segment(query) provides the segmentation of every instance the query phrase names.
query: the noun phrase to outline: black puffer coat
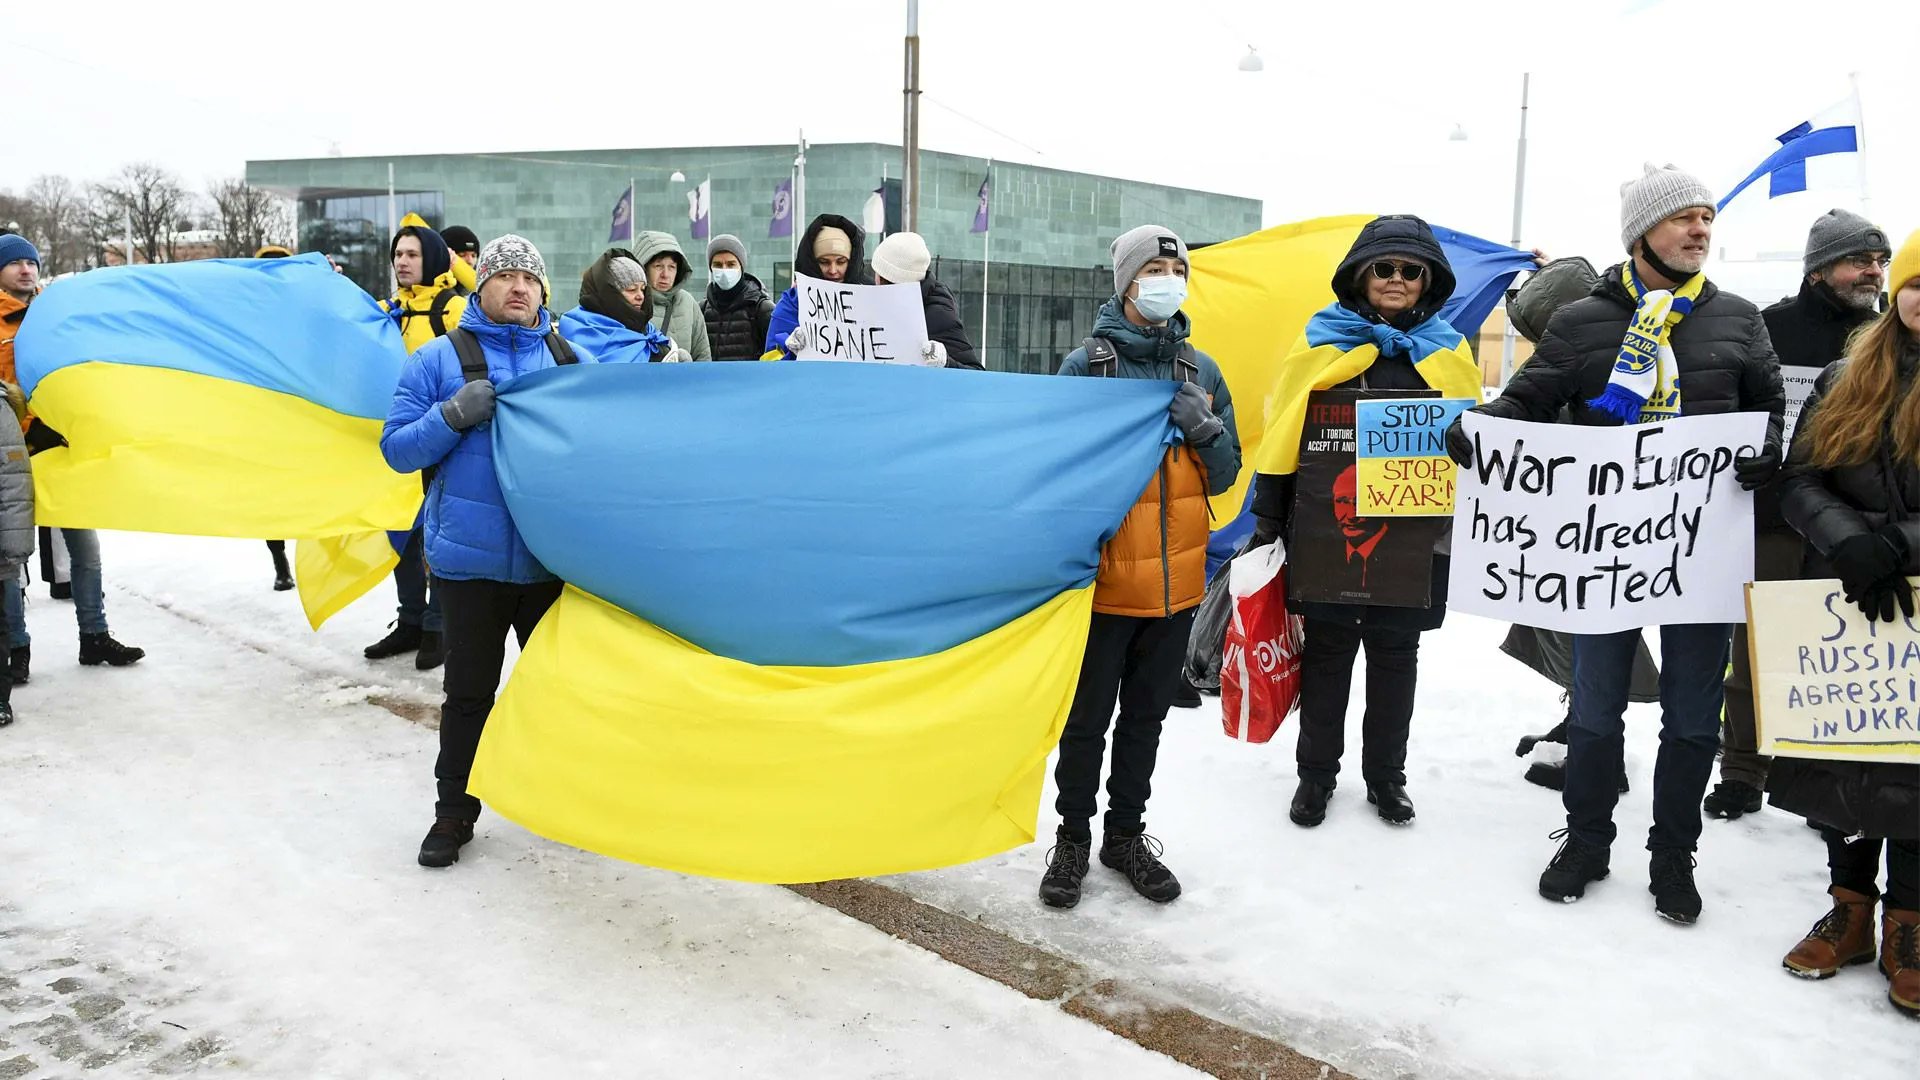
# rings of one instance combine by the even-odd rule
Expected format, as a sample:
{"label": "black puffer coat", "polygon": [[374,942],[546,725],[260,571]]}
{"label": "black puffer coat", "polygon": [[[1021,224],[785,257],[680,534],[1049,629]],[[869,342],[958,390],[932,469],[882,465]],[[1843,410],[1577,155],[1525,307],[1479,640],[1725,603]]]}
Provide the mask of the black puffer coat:
{"label": "black puffer coat", "polygon": [[974,347],[966,334],[957,299],[950,289],[936,279],[927,276],[920,283],[927,330],[929,340],[939,342],[947,349],[947,368],[983,370]]}
{"label": "black puffer coat", "polygon": [[[1608,268],[1592,295],[1561,308],[1551,319],[1535,353],[1515,374],[1500,397],[1475,408],[1482,414],[1543,423],[1558,422],[1564,407],[1572,423],[1599,426],[1617,425],[1614,417],[1587,406],[1605,390],[1635,305],[1621,280],[1622,264]],[[1768,413],[1767,448],[1780,449],[1784,401],[1778,362],[1759,311],[1748,301],[1720,290],[1709,281],[1691,311],[1672,331],[1670,343],[1677,360],[1682,415],[1691,416],[1753,411]]]}
{"label": "black puffer coat", "polygon": [[[1908,575],[1920,573],[1920,466],[1911,461],[1894,461],[1890,446],[1878,461],[1863,465],[1824,469],[1810,462],[1810,440],[1804,436],[1820,401],[1846,367],[1845,360],[1824,370],[1803,409],[1793,448],[1779,484],[1784,516],[1809,542],[1805,578],[1833,577],[1825,558],[1841,541],[1897,520],[1909,541]],[[1774,759],[1767,784],[1773,805],[1847,834],[1911,840],[1920,838],[1920,765],[1781,758]],[[1909,357],[1905,377],[1911,380],[1915,361]]]}
{"label": "black puffer coat", "polygon": [[712,358],[716,361],[758,360],[761,354],[774,305],[762,282],[752,274],[743,272],[741,280],[732,290],[720,290],[709,284],[701,309],[707,325]]}

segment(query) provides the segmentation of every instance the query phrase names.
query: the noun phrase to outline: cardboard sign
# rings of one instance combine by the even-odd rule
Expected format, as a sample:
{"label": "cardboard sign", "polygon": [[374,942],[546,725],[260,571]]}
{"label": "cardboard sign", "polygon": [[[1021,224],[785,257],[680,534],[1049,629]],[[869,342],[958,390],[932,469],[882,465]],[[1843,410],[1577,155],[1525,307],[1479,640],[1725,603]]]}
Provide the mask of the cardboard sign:
{"label": "cardboard sign", "polygon": [[1359,513],[1365,516],[1412,517],[1450,516],[1454,510],[1456,466],[1445,451],[1445,430],[1459,414],[1477,403],[1470,399],[1422,399],[1416,400],[1362,399],[1356,403]]}
{"label": "cardboard sign", "polygon": [[1758,582],[1748,587],[1749,641],[1761,755],[1920,764],[1920,624],[1903,616],[1890,623],[1867,620],[1857,606],[1846,601],[1837,580]]}
{"label": "cardboard sign", "polygon": [[1461,470],[1453,532],[1449,604],[1453,609],[1517,624],[1572,633],[1599,634],[1659,625],[1740,622],[1745,616],[1743,587],[1753,576],[1753,500],[1736,482],[1732,462],[1764,445],[1766,414],[1744,412],[1617,427],[1537,424],[1466,413],[1462,426],[1476,446],[1473,466]]}
{"label": "cardboard sign", "polygon": [[805,338],[796,355],[796,359],[922,365],[921,350],[927,339],[924,308],[918,284],[872,286],[838,283],[797,275],[798,325]]}
{"label": "cardboard sign", "polygon": [[1289,596],[1296,601],[1422,608],[1430,605],[1434,549],[1449,525],[1444,517],[1370,517],[1360,512],[1359,467],[1356,432],[1357,404],[1362,400],[1439,402],[1432,392],[1329,390],[1310,395],[1304,420],[1295,498],[1293,542],[1289,552]]}

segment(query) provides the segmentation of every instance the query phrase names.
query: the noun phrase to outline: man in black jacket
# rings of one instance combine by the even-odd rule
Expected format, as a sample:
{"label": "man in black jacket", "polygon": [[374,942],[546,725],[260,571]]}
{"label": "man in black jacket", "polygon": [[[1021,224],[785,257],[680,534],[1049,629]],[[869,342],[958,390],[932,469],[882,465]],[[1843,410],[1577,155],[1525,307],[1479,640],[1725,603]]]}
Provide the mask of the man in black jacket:
{"label": "man in black jacket", "polygon": [[[1764,450],[1734,463],[1741,485],[1753,491],[1779,470],[1783,402],[1779,367],[1759,312],[1748,301],[1720,291],[1703,277],[1715,211],[1715,197],[1700,181],[1673,167],[1647,166],[1645,175],[1622,188],[1622,241],[1632,259],[1608,269],[1592,295],[1555,313],[1533,358],[1517,372],[1500,397],[1475,409],[1483,414],[1550,424],[1566,409],[1574,424],[1617,425],[1625,407],[1636,422],[1673,416],[1755,411],[1770,415]],[[1650,878],[1657,913],[1672,921],[1690,925],[1701,912],[1691,858],[1701,830],[1701,800],[1713,772],[1731,630],[1727,624],[1662,625],[1662,736],[1654,783]],[[1566,903],[1581,898],[1588,883],[1606,878],[1624,753],[1624,716],[1640,629],[1614,634],[1574,635],[1573,711],[1563,800],[1567,813],[1566,839],[1539,881],[1541,896]],[[1651,392],[1636,395],[1614,373],[1637,304],[1659,290],[1673,293],[1678,317],[1661,349]],[[1457,422],[1448,432],[1449,451],[1457,461],[1471,461],[1471,447]]]}
{"label": "man in black jacket", "polygon": [[875,284],[916,284],[920,286],[928,339],[925,355],[930,366],[983,370],[974,348],[966,334],[956,297],[944,284],[928,275],[932,256],[923,238],[915,232],[891,233],[876,249],[871,262]]}
{"label": "man in black jacket", "polygon": [[[1858,214],[1835,208],[1817,220],[1809,233],[1803,261],[1804,277],[1798,295],[1770,306],[1762,314],[1781,365],[1790,417],[1796,413],[1823,368],[1843,356],[1851,333],[1876,318],[1892,250],[1885,232]],[[1730,820],[1760,810],[1770,759],[1759,755],[1745,625],[1735,627],[1726,695],[1719,783],[1702,805],[1708,816]],[[1777,486],[1771,485],[1755,493],[1755,579],[1764,581],[1800,578],[1804,541],[1782,518]]]}
{"label": "man in black jacket", "polygon": [[774,306],[761,281],[745,269],[746,248],[739,238],[729,233],[713,237],[708,246],[709,285],[700,307],[707,326],[712,358],[716,361],[752,361],[760,358]]}

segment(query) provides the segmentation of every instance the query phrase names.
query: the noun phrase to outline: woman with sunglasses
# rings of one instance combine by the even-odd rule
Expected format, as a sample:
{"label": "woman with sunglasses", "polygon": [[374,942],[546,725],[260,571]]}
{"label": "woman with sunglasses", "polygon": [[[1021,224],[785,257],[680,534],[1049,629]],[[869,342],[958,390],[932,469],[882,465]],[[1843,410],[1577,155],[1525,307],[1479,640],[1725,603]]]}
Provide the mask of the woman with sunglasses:
{"label": "woman with sunglasses", "polygon": [[[1333,388],[1439,392],[1442,397],[1481,399],[1481,372],[1463,337],[1437,315],[1456,287],[1444,252],[1426,223],[1413,215],[1389,215],[1366,224],[1335,272],[1331,285],[1337,301],[1315,314],[1281,366],[1279,383],[1269,401],[1269,427],[1263,442],[1253,504],[1258,523],[1254,546],[1291,537],[1295,481],[1308,395]],[[1405,760],[1414,701],[1420,633],[1440,626],[1445,614],[1447,567],[1444,539],[1430,561],[1430,606],[1423,609],[1299,601],[1292,609],[1306,620],[1301,672],[1301,717],[1296,754],[1300,783],[1290,808],[1291,821],[1306,828],[1323,822],[1344,751],[1345,725],[1355,660],[1363,646],[1367,655],[1366,706],[1362,727],[1362,776],[1370,803],[1388,824],[1405,825],[1414,819],[1414,807],[1405,790]]]}

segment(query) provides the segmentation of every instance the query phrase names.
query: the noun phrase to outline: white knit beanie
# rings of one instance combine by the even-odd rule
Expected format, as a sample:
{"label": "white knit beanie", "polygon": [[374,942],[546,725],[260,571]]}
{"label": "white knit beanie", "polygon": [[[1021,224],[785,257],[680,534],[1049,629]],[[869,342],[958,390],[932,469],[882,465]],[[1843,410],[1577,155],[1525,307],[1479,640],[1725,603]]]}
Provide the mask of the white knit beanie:
{"label": "white knit beanie", "polygon": [[1696,207],[1716,209],[1715,195],[1700,181],[1671,164],[1659,166],[1649,162],[1644,164],[1644,175],[1621,186],[1622,244],[1630,255],[1637,241],[1660,222],[1680,211]]}
{"label": "white knit beanie", "polygon": [[899,232],[888,235],[876,249],[871,259],[870,265],[875,274],[891,283],[917,283],[925,278],[931,263],[931,254],[922,236],[912,232]]}

